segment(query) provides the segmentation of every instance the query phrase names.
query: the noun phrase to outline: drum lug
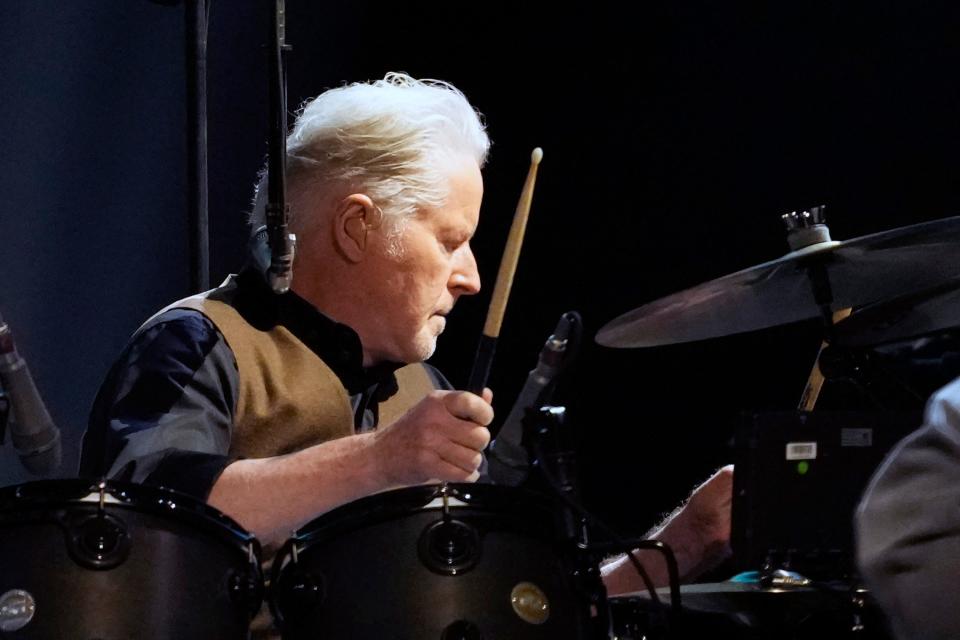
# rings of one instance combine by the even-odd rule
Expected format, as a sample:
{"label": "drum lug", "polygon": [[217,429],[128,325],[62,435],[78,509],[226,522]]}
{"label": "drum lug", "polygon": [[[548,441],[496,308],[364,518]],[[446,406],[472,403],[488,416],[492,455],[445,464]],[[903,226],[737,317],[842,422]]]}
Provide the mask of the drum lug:
{"label": "drum lug", "polygon": [[280,596],[278,600],[283,602],[281,619],[296,619],[301,617],[322,604],[326,597],[326,584],[322,574],[315,574],[295,567],[292,571],[281,576],[279,582],[275,587]]}
{"label": "drum lug", "polygon": [[254,542],[250,541],[247,546],[248,564],[248,569],[244,571],[235,571],[230,574],[228,585],[228,591],[232,601],[246,611],[252,619],[259,611],[263,601],[264,591],[262,575],[256,546]]}
{"label": "drum lug", "polygon": [[130,537],[124,522],[118,518],[98,509],[97,515],[89,515],[76,520],[67,527],[67,545],[70,556],[80,565],[94,570],[109,570],[121,565],[128,557],[130,549]]}
{"label": "drum lug", "polygon": [[229,593],[232,601],[246,611],[251,618],[256,615],[260,608],[263,600],[263,590],[262,583],[257,572],[251,571],[234,572],[229,579]]}
{"label": "drum lug", "polygon": [[462,574],[473,568],[479,560],[481,550],[480,537],[476,528],[462,521],[450,518],[448,513],[442,519],[427,526],[420,535],[418,546],[419,557],[427,568],[436,573],[453,576]]}

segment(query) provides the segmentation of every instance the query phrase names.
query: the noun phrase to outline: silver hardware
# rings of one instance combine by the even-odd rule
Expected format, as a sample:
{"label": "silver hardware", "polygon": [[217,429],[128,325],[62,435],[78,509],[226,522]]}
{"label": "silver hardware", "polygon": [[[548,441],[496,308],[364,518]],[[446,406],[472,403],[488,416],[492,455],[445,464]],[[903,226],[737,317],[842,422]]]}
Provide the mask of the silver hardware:
{"label": "silver hardware", "polygon": [[17,631],[25,627],[33,619],[37,605],[32,595],[26,591],[15,589],[5,592],[0,598],[0,631],[5,632]]}

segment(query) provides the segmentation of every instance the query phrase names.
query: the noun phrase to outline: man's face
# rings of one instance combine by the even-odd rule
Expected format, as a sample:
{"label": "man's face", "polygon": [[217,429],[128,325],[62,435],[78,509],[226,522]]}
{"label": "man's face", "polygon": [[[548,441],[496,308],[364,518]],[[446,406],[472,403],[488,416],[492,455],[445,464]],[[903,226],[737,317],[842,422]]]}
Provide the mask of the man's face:
{"label": "man's face", "polygon": [[383,229],[371,234],[368,269],[365,274],[369,314],[358,328],[363,343],[367,364],[383,361],[410,363],[425,360],[433,354],[438,336],[445,328],[447,316],[460,295],[471,295],[479,292],[480,280],[475,259],[469,243],[477,227],[483,190],[480,169],[471,159],[451,167],[449,174],[449,198],[441,207],[423,207],[419,214],[406,221],[399,243],[400,252],[390,251],[390,240]]}

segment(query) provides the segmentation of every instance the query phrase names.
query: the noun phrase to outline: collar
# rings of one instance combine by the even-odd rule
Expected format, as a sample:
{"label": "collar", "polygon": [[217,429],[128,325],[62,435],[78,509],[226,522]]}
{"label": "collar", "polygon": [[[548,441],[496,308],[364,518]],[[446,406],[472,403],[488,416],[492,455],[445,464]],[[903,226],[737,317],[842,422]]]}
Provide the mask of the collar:
{"label": "collar", "polygon": [[236,283],[237,291],[234,301],[235,309],[253,326],[264,331],[279,325],[285,327],[327,364],[343,383],[349,395],[360,394],[378,385],[378,395],[391,395],[397,388],[394,372],[403,364],[391,362],[381,363],[368,368],[363,367],[363,352],[360,338],[352,328],[329,318],[292,290],[280,295],[274,294],[265,280],[259,260],[254,259],[239,274],[230,278]]}

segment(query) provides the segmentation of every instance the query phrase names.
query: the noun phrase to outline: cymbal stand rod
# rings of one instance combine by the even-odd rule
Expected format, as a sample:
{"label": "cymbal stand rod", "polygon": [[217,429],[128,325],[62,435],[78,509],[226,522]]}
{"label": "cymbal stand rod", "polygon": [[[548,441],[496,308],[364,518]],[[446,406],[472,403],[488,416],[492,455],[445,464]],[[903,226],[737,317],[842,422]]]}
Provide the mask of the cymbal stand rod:
{"label": "cymbal stand rod", "polygon": [[852,308],[846,308],[832,311],[833,298],[832,291],[824,264],[814,257],[811,264],[807,268],[807,272],[810,279],[815,301],[820,309],[824,327],[824,337],[822,341],[816,358],[801,396],[798,407],[800,411],[808,412],[813,410],[819,397],[825,379],[820,366],[820,357],[823,351],[831,342],[833,335],[833,325],[850,315]]}
{"label": "cymbal stand rod", "polygon": [[[824,381],[824,377],[819,365],[820,355],[825,347],[831,342],[834,324],[848,315],[852,309],[833,310],[833,292],[825,264],[821,255],[812,252],[807,258],[804,266],[812,288],[814,300],[820,311],[824,326],[824,338],[800,399],[798,409],[802,411],[812,411],[816,403]],[[832,241],[825,217],[825,205],[820,205],[807,210],[790,212],[781,216],[787,230],[787,240],[792,252],[809,251],[819,246],[824,246]]]}

